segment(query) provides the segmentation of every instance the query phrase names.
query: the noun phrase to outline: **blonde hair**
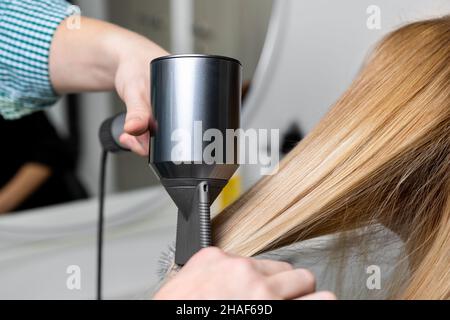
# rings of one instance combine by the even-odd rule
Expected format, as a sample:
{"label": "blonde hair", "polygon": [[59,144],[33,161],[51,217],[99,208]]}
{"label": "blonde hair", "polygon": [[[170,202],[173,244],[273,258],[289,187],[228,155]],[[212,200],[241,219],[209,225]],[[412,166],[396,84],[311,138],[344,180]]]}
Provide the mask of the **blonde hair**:
{"label": "blonde hair", "polygon": [[450,299],[450,63],[450,17],[442,18],[417,22],[404,26],[385,37],[376,48],[361,72],[349,88],[308,136],[282,160],[278,174],[264,178],[233,204],[213,219],[213,240],[216,245],[230,252],[246,256],[250,256],[303,240],[323,235],[352,230],[380,223],[399,234],[405,244],[411,271],[407,281],[391,298],[422,299]]}

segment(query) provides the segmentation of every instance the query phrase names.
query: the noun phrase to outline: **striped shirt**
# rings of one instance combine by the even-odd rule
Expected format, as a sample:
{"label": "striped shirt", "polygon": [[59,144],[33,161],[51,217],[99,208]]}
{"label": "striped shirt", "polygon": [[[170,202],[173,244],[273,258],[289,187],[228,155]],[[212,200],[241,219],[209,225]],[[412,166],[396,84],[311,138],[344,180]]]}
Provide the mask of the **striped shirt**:
{"label": "striped shirt", "polygon": [[49,55],[51,42],[55,31],[58,26],[70,13],[71,9],[70,4],[63,0],[0,0],[0,114],[6,119],[16,119],[37,110],[54,104],[59,99],[51,84],[49,76]]}

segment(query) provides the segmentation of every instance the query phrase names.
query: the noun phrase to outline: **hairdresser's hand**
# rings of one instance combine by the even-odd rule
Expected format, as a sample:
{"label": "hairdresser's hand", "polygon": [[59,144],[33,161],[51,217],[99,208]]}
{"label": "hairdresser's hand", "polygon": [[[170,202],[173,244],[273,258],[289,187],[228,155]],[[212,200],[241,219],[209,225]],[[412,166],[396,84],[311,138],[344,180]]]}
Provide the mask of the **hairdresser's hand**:
{"label": "hairdresser's hand", "polygon": [[315,292],[315,279],[311,272],[304,269],[295,269],[288,263],[269,260],[260,260],[229,255],[217,248],[211,247],[202,250],[192,257],[176,276],[165,284],[154,297],[154,299],[225,299],[237,299],[241,300],[250,299],[323,299],[328,300],[336,298],[331,292]]}
{"label": "hairdresser's hand", "polygon": [[159,56],[167,55],[168,53],[155,45],[147,39],[139,36],[133,41],[131,41],[125,52],[121,57],[115,78],[115,85],[117,93],[126,104],[127,111],[126,120],[124,128],[125,133],[120,138],[121,143],[128,147],[134,152],[142,156],[148,155],[149,151],[149,143],[150,133],[156,128],[156,124],[152,116],[150,101],[150,61]]}
{"label": "hairdresser's hand", "polygon": [[60,24],[54,36],[51,47],[49,68],[51,81],[54,88],[60,94],[75,92],[94,91],[107,91],[115,89],[127,107],[127,115],[124,129],[126,133],[120,138],[122,143],[139,155],[147,155],[149,151],[149,129],[154,128],[155,124],[151,114],[150,99],[150,61],[160,56],[167,55],[167,52],[148,39],[135,33],[112,24],[93,19],[82,17],[79,29],[70,29],[64,21]]}

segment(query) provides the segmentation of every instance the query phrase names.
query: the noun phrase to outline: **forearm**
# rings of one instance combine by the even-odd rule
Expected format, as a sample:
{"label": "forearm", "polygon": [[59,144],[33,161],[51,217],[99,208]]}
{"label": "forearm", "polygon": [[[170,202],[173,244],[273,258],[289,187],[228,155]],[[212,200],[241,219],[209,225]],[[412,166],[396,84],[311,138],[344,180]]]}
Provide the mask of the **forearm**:
{"label": "forearm", "polygon": [[[130,60],[140,57],[139,61],[148,60],[148,64],[154,58],[167,54],[164,50],[146,38],[142,36],[115,25],[105,22],[88,18],[82,17],[79,29],[69,29],[65,20],[60,24],[55,34],[51,45],[49,63],[50,79],[55,91],[61,94],[73,92],[113,90],[116,86],[116,76],[119,68],[126,58]],[[150,68],[147,64],[141,68]]]}
{"label": "forearm", "polygon": [[1,44],[16,54],[0,54],[0,69],[3,73],[13,75],[2,81],[0,92],[0,114],[7,119],[16,119],[45,107],[54,105],[60,94],[90,91],[111,91],[115,89],[127,108],[127,115],[124,129],[125,133],[121,136],[122,143],[137,154],[147,155],[149,146],[149,129],[156,126],[151,113],[150,98],[150,63],[154,58],[169,54],[150,40],[138,34],[109,23],[83,17],[80,18],[80,28],[73,28],[73,24],[67,22],[75,17],[68,17],[69,3],[63,0],[0,0],[0,30],[6,40]]}
{"label": "forearm", "polygon": [[45,165],[34,163],[29,163],[21,167],[17,173],[0,191],[0,214],[14,210],[41,186],[51,175],[51,169]]}

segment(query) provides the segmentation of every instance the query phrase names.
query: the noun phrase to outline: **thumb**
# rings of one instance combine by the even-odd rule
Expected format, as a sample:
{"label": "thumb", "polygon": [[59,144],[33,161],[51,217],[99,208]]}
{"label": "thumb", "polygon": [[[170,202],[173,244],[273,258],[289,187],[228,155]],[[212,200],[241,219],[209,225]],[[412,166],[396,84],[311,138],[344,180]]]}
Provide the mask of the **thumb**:
{"label": "thumb", "polygon": [[127,108],[127,112],[125,121],[124,130],[128,134],[136,136],[143,134],[148,131],[152,118],[151,108],[148,99],[145,98],[145,92],[143,95],[139,92],[131,92],[124,100]]}

